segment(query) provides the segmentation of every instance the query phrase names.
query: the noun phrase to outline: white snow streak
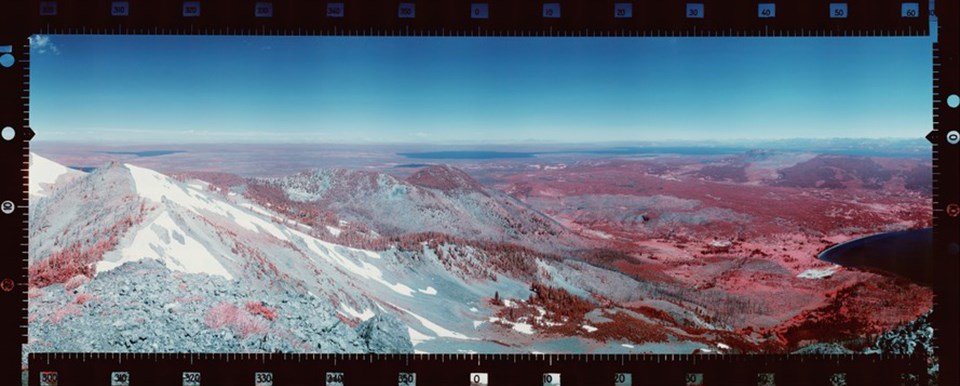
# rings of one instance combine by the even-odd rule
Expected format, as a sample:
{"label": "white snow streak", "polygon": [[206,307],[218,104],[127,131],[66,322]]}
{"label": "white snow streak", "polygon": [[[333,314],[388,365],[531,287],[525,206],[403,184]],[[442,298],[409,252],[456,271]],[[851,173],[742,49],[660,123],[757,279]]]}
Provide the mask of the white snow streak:
{"label": "white snow streak", "polygon": [[408,286],[398,283],[391,283],[384,279],[382,271],[374,265],[362,260],[358,263],[337,251],[337,249],[345,249],[349,251],[362,252],[356,254],[362,254],[369,257],[372,252],[360,250],[355,250],[341,247],[337,245],[321,241],[301,232],[292,231],[293,234],[302,238],[309,249],[318,256],[334,264],[339,266],[356,275],[378,282],[403,295],[412,297],[415,291]]}
{"label": "white snow streak", "polygon": [[345,304],[341,304],[341,309],[348,315],[355,318],[365,321],[375,316],[374,312],[370,309],[366,309],[361,312]]}
{"label": "white snow streak", "polygon": [[422,333],[417,330],[412,328],[408,326],[408,332],[411,338],[412,343],[415,348],[418,345],[423,342],[435,339],[435,338]]}
{"label": "white snow streak", "polygon": [[431,286],[429,286],[425,289],[418,289],[419,292],[429,295],[437,295],[438,293],[438,291],[434,288]]}
{"label": "white snow streak", "polygon": [[211,199],[201,190],[187,186],[180,186],[172,179],[154,171],[125,163],[125,167],[129,169],[135,183],[136,189],[139,195],[151,201],[159,203],[165,198],[198,214],[202,211],[206,211],[217,214],[230,219],[237,224],[249,230],[257,232],[264,231],[279,239],[287,241],[287,237],[281,229],[271,222],[258,217],[240,208],[216,199]]}
{"label": "white snow streak", "polygon": [[822,269],[809,269],[804,271],[797,275],[798,278],[811,279],[820,279],[829,277],[836,273],[841,266],[835,265],[830,267]]}
{"label": "white snow streak", "polygon": [[72,170],[55,162],[32,153],[30,153],[29,178],[29,184],[28,189],[30,195],[43,197],[48,194],[41,184],[47,185],[53,184],[62,176],[68,173],[72,172]]}
{"label": "white snow streak", "polygon": [[529,335],[534,334],[533,326],[531,324],[524,322],[514,322],[504,319],[497,317],[490,317],[488,322],[495,323],[499,323],[510,326],[514,330]]}
{"label": "white snow streak", "polygon": [[337,237],[341,234],[342,230],[338,228],[330,226],[326,226],[327,229],[330,234],[336,237]]}
{"label": "white snow streak", "polygon": [[464,340],[477,340],[476,338],[472,338],[462,334],[444,328],[429,320],[406,309],[393,305],[396,308],[407,313],[416,319],[426,328],[433,332],[437,337],[441,337]]}
{"label": "white snow streak", "polygon": [[150,223],[138,230],[130,244],[117,252],[108,252],[96,266],[97,273],[108,271],[128,262],[149,258],[162,261],[169,269],[189,273],[204,273],[221,276],[232,281],[232,276],[209,250],[178,226],[167,212],[163,212]]}

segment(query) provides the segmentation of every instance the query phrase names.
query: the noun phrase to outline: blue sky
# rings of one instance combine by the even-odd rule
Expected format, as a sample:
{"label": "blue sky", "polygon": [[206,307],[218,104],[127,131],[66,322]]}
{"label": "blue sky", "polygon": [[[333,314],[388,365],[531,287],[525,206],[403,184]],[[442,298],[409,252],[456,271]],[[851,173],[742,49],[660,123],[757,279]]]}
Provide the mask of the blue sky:
{"label": "blue sky", "polygon": [[570,143],[721,139],[758,139],[860,137],[923,137],[931,127],[931,44],[929,38],[562,38],[482,38],[66,36],[33,36],[31,71],[31,124],[41,141],[157,143],[265,142],[370,143]]}

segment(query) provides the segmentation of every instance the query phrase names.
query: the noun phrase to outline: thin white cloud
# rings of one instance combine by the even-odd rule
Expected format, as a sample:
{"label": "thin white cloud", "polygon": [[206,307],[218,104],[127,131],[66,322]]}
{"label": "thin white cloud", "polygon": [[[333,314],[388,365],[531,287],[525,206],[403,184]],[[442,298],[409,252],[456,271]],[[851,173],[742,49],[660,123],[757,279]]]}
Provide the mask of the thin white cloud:
{"label": "thin white cloud", "polygon": [[29,41],[31,49],[34,53],[41,54],[51,53],[57,55],[59,55],[60,52],[58,48],[51,40],[48,36],[36,34],[29,37]]}

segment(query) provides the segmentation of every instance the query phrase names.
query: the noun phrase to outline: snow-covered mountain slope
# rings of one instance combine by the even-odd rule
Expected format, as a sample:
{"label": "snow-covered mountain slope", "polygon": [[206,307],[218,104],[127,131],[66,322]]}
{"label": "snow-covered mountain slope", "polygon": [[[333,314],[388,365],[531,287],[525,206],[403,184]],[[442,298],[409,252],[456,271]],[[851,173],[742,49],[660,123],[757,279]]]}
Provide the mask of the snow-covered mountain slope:
{"label": "snow-covered mountain slope", "polygon": [[[667,336],[635,333],[623,324],[653,325],[657,320],[612,304],[634,304],[666,292],[660,286],[587,264],[548,256],[503,242],[486,247],[445,238],[389,243],[375,250],[348,247],[315,237],[309,228],[276,211],[275,205],[193,179],[175,178],[134,165],[113,163],[82,176],[55,185],[51,195],[34,203],[31,213],[31,297],[31,325],[50,349],[105,349],[65,340],[90,338],[69,332],[95,325],[108,309],[122,309],[109,317],[126,326],[146,323],[173,329],[157,336],[163,348],[179,336],[234,337],[229,341],[199,347],[199,351],[229,348],[234,350],[353,351],[496,352],[624,350],[619,344],[598,345],[589,342],[623,340],[643,349],[640,338]],[[380,174],[328,171],[275,181],[293,195],[355,213],[349,221],[380,221],[402,230],[423,226],[503,236],[505,229],[519,230],[517,215],[536,216],[488,191],[478,190],[462,176],[415,184]],[[150,334],[137,330],[135,343],[117,336],[105,351],[150,350]],[[531,284],[550,289],[554,297],[538,298]],[[679,327],[656,327],[676,336],[686,336]],[[314,336],[326,332],[348,338],[328,339]],[[690,343],[676,345],[678,352],[688,352]],[[350,334],[330,326],[350,326]],[[251,336],[283,337],[251,341]],[[580,304],[573,314],[565,304]],[[430,177],[450,171],[437,169]],[[586,316],[596,306],[596,316]]]}
{"label": "snow-covered mountain slope", "polygon": [[29,193],[32,199],[36,199],[40,197],[44,197],[50,194],[49,188],[57,183],[61,178],[65,180],[77,177],[83,175],[84,173],[64,166],[30,152],[29,181]]}
{"label": "snow-covered mountain slope", "polygon": [[[406,329],[389,332],[396,347],[385,347],[382,341],[370,342],[370,337],[341,331],[345,325],[338,316],[339,304],[330,302],[330,295],[340,291],[334,285],[324,286],[319,276],[302,275],[309,283],[289,276],[281,268],[296,272],[307,267],[303,259],[291,242],[311,245],[309,259],[348,265],[344,267],[329,267],[331,274],[339,269],[346,273],[353,269],[397,288],[398,283],[387,283],[376,269],[348,259],[379,257],[373,252],[351,252],[349,258],[305,235],[272,222],[268,211],[207,192],[202,182],[185,183],[147,169],[114,163],[56,187],[50,197],[31,203],[31,298],[31,329],[44,344],[32,349],[53,351],[67,349],[109,351],[177,347],[178,330],[187,330],[186,337],[203,335],[214,329],[215,336],[232,335],[235,339],[199,347],[199,351],[273,350],[366,352],[369,344],[391,352],[412,351]],[[105,322],[101,309],[117,309],[109,319],[124,326],[150,325],[170,327],[166,334],[137,332],[135,342],[117,338],[108,349],[100,348],[104,341],[70,340],[83,327]],[[165,323],[156,312],[175,309],[183,312],[175,323]],[[378,330],[401,325],[393,315],[377,317]],[[311,343],[322,333],[335,335],[335,345]],[[246,339],[252,335],[282,337],[268,341]],[[145,278],[143,270],[130,267],[147,262],[152,263]],[[154,283],[177,279],[186,280],[172,286]],[[197,280],[219,284],[198,286]],[[67,289],[68,296],[55,295]],[[76,349],[77,343],[91,345]],[[193,319],[201,323],[182,323]]]}
{"label": "snow-covered mountain slope", "polygon": [[251,180],[252,191],[275,189],[292,201],[314,206],[319,211],[332,214],[342,221],[352,224],[362,224],[378,235],[391,236],[422,232],[436,232],[477,240],[506,241],[542,250],[548,247],[553,251],[583,248],[585,242],[580,236],[566,229],[560,224],[516,199],[501,192],[485,188],[461,170],[448,166],[430,166],[415,173],[404,181],[386,173],[337,169],[320,170],[280,178]]}
{"label": "snow-covered mountain slope", "polygon": [[[60,183],[48,186],[49,196],[31,200],[30,221],[30,261],[36,262],[50,258],[57,259],[68,259],[63,253],[76,254],[88,263],[98,260],[100,255],[113,248],[118,238],[123,236],[130,228],[139,223],[149,209],[136,194],[131,176],[120,165],[108,165],[89,174],[84,174],[71,179],[60,179]],[[32,164],[30,174],[37,168],[59,169],[51,161]]]}

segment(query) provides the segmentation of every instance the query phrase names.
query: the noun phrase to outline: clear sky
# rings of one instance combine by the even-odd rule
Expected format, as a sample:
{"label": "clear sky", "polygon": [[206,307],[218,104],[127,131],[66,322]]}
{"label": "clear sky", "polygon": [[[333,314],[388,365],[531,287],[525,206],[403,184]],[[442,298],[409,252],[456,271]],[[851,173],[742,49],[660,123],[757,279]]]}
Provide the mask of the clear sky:
{"label": "clear sky", "polygon": [[473,38],[70,36],[33,36],[31,72],[31,123],[41,141],[91,141],[151,143],[268,142],[368,143],[372,142],[487,143],[647,141],[713,139],[759,139],[857,137],[923,137],[931,128],[931,42],[926,38]]}

